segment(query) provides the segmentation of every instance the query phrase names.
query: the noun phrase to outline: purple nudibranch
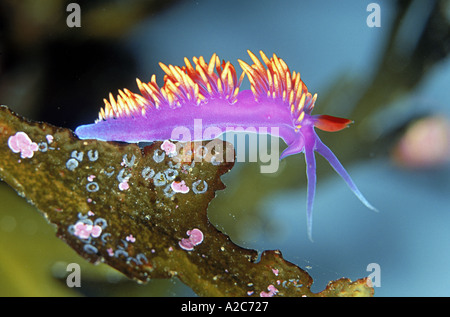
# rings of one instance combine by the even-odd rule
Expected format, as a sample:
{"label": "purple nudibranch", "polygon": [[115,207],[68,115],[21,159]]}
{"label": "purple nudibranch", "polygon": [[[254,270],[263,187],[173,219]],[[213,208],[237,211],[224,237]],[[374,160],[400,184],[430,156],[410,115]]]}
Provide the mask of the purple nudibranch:
{"label": "purple nudibranch", "polygon": [[[229,62],[221,61],[215,53],[207,64],[203,57],[193,58],[194,67],[187,58],[184,59],[186,66],[180,67],[159,63],[165,73],[163,86],[159,87],[153,74],[150,82],[144,83],[137,79],[137,83],[141,94],[133,93],[127,89],[119,90],[116,100],[110,93],[109,100],[104,99],[105,107],[100,110],[99,117],[94,124],[83,125],[76,128],[75,133],[82,139],[95,139],[107,141],[121,141],[130,143],[174,140],[173,131],[176,127],[183,126],[194,132],[194,119],[201,119],[203,130],[210,128],[218,128],[223,131],[230,127],[255,128],[278,127],[278,134],[288,146],[281,155],[280,159],[303,152],[306,158],[307,190],[307,229],[310,240],[312,231],[312,214],[316,183],[316,168],[314,151],[323,156],[343,179],[362,203],[372,210],[376,210],[363,196],[333,152],[319,139],[314,128],[334,132],[346,128],[352,121],[347,119],[326,115],[311,115],[318,94],[309,93],[298,72],[291,72],[285,62],[274,54],[270,59],[261,51],[262,63],[252,52],[248,51],[253,62],[251,66],[242,60],[238,60],[243,72],[238,79],[234,66]],[[251,89],[239,91],[244,75],[249,78]]]}

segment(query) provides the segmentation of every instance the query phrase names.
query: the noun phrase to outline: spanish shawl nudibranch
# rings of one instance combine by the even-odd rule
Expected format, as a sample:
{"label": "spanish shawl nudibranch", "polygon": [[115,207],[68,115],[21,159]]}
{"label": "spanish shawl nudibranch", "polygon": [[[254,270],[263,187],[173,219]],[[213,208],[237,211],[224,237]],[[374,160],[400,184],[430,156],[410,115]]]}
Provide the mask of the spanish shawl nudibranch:
{"label": "spanish shawl nudibranch", "polygon": [[[356,196],[370,209],[376,210],[363,196],[334,154],[319,138],[315,132],[315,127],[325,131],[334,132],[346,128],[352,121],[347,119],[326,115],[311,115],[318,94],[309,93],[298,72],[291,72],[285,62],[274,54],[270,60],[261,50],[262,63],[252,52],[248,52],[254,64],[250,66],[242,60],[238,60],[243,72],[238,80],[235,68],[230,62],[221,61],[215,53],[207,64],[203,57],[193,58],[194,68],[188,58],[184,59],[186,66],[180,67],[159,63],[165,74],[163,87],[157,86],[155,74],[147,84],[136,79],[141,94],[133,93],[127,89],[120,90],[116,101],[110,93],[109,100],[104,99],[105,107],[99,111],[99,119],[93,124],[79,126],[74,132],[82,139],[97,139],[107,141],[121,141],[130,143],[160,141],[173,139],[172,132],[177,126],[183,126],[194,132],[194,119],[202,119],[202,129],[217,127],[223,131],[230,127],[254,128],[265,127],[278,127],[279,135],[288,146],[279,159],[304,151],[306,159],[307,189],[307,222],[308,234],[311,239],[313,201],[315,196],[316,178],[314,150],[322,155],[345,181]],[[245,73],[250,81],[251,90],[239,91]]]}

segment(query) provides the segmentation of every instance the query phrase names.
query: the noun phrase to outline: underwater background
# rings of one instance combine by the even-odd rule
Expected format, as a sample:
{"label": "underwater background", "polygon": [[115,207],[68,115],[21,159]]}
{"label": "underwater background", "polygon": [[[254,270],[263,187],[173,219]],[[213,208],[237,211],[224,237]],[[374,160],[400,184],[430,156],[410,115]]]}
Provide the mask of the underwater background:
{"label": "underwater background", "polygon": [[[0,102],[25,117],[73,129],[82,124],[93,122],[108,93],[125,87],[136,93],[135,77],[147,82],[154,73],[162,83],[163,73],[157,62],[182,66],[184,57],[204,56],[206,60],[214,53],[238,67],[237,58],[248,61],[247,48],[256,53],[262,49],[269,57],[274,53],[284,60],[292,71],[299,71],[310,92],[319,94],[314,113],[348,117],[355,121],[349,129],[335,133],[317,132],[322,140],[334,151],[364,195],[380,212],[373,212],[362,205],[327,163],[317,155],[317,187],[313,218],[313,243],[309,240],[306,231],[306,182],[304,156],[296,155],[281,161],[277,173],[260,174],[260,162],[240,162],[221,178],[228,188],[217,193],[208,210],[209,220],[240,246],[261,251],[278,248],[285,259],[308,271],[314,280],[312,291],[322,291],[329,281],[344,277],[354,280],[371,274],[370,265],[375,262],[381,270],[379,285],[375,287],[375,296],[450,296],[450,135],[450,1],[324,1],[210,1],[79,1],[81,12],[81,27],[69,28],[66,23],[68,1],[51,1],[39,2],[31,1],[1,1],[0,8]],[[55,236],[55,230],[36,210],[4,183],[0,183],[0,296],[195,296],[190,289],[177,280],[153,280],[145,285],[136,284],[105,265],[91,266]],[[82,288],[70,289],[65,285],[66,265],[73,262],[82,265]],[[380,26],[369,27],[370,4],[378,4],[380,11]],[[248,79],[244,79],[243,89],[249,89]],[[286,146],[280,140],[280,150]]]}

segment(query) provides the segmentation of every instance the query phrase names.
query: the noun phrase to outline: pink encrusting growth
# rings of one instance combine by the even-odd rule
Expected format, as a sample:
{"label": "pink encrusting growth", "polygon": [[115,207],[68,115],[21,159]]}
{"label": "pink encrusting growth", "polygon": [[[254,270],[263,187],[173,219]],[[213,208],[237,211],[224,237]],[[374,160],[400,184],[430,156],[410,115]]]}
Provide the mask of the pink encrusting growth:
{"label": "pink encrusting growth", "polygon": [[185,194],[189,192],[189,187],[186,186],[185,181],[178,182],[174,181],[173,183],[172,181],[171,187],[173,191]]}
{"label": "pink encrusting growth", "polygon": [[96,225],[87,224],[80,221],[75,224],[74,229],[74,234],[80,238],[83,239],[87,239],[91,236],[95,238],[99,237],[100,236],[102,232],[102,228],[100,226]]}
{"label": "pink encrusting growth", "polygon": [[129,184],[127,179],[123,180],[122,182],[120,182],[118,186],[121,191],[124,191],[129,189]]}
{"label": "pink encrusting growth", "polygon": [[131,234],[126,237],[126,241],[133,243],[136,241],[136,238]]}
{"label": "pink encrusting growth", "polygon": [[260,293],[260,297],[272,297],[278,293],[278,289],[276,289],[272,284],[267,287],[268,292],[263,291]]}
{"label": "pink encrusting growth", "polygon": [[25,132],[19,131],[21,132],[17,132],[14,136],[9,137],[8,141],[8,145],[11,150],[15,153],[19,153],[21,154],[21,158],[32,158],[34,154],[35,151],[38,151],[38,144],[32,141],[29,137]]}
{"label": "pink encrusting growth", "polygon": [[[144,83],[137,79],[137,83],[141,94],[133,93],[127,89],[121,90],[115,100],[111,93],[108,100],[104,99],[105,107],[100,111],[98,120],[93,124],[83,125],[77,128],[75,132],[81,139],[96,139],[108,141],[122,141],[131,143],[173,140],[192,141],[202,140],[204,134],[195,133],[194,122],[200,119],[203,131],[212,128],[224,132],[229,128],[240,127],[244,129],[253,128],[266,128],[267,134],[278,133],[275,137],[281,137],[288,146],[281,155],[280,159],[299,153],[305,153],[308,185],[307,190],[307,223],[309,237],[311,237],[313,203],[316,184],[315,151],[322,155],[345,181],[358,198],[369,208],[374,209],[363,196],[331,150],[321,142],[314,129],[318,128],[325,131],[334,132],[346,128],[352,120],[325,115],[311,115],[318,94],[311,94],[297,72],[291,72],[285,62],[274,54],[270,59],[261,51],[262,62],[252,52],[248,51],[253,64],[238,60],[243,71],[239,79],[233,64],[223,61],[214,53],[208,63],[201,57],[193,59],[193,64],[186,58],[184,67],[160,64],[165,73],[163,86],[159,87],[153,74],[150,82]],[[248,76],[251,90],[239,91],[244,75]],[[186,140],[182,133],[174,133],[179,126],[190,131],[191,140]],[[167,153],[172,153],[172,145],[164,142],[162,148]],[[178,191],[180,185],[175,183],[171,189]],[[274,126],[279,129],[267,129]]]}
{"label": "pink encrusting growth", "polygon": [[161,149],[165,151],[166,155],[175,155],[177,154],[176,145],[168,140],[166,140],[162,143],[161,148]]}
{"label": "pink encrusting growth", "polygon": [[194,246],[198,245],[202,243],[204,238],[203,233],[202,231],[196,228],[189,230],[185,233],[189,236],[188,238],[184,238],[179,241],[179,246],[183,249],[189,251],[193,250]]}

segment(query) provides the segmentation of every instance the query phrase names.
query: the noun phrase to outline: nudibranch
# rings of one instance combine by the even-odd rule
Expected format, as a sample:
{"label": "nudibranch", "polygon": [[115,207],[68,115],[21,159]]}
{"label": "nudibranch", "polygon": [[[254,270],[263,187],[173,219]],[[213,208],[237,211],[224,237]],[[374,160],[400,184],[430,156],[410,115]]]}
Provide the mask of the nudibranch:
{"label": "nudibranch", "polygon": [[[311,238],[313,204],[316,185],[316,167],[314,151],[324,157],[344,180],[356,196],[370,209],[376,210],[363,196],[339,161],[329,148],[319,139],[314,128],[331,132],[339,131],[347,127],[352,121],[347,119],[326,115],[311,115],[318,94],[311,94],[297,72],[291,72],[285,62],[274,54],[270,59],[261,51],[262,63],[252,52],[248,51],[253,64],[238,60],[243,72],[238,79],[235,67],[230,62],[220,61],[217,55],[213,54],[208,64],[203,57],[193,58],[194,67],[186,57],[184,67],[160,64],[165,73],[163,86],[159,88],[154,74],[148,84],[137,79],[137,84],[141,94],[134,93],[126,89],[120,90],[115,100],[111,93],[108,100],[104,99],[105,106],[100,110],[98,119],[92,124],[79,126],[74,132],[82,139],[95,139],[107,141],[121,141],[130,143],[177,140],[172,133],[175,128],[182,126],[191,131],[195,141],[202,138],[194,133],[195,120],[201,119],[202,129],[217,128],[225,132],[229,127],[260,128],[278,127],[278,134],[288,146],[281,154],[280,159],[303,152],[306,158],[307,190],[307,234]],[[250,82],[250,90],[239,90],[245,74]]]}

